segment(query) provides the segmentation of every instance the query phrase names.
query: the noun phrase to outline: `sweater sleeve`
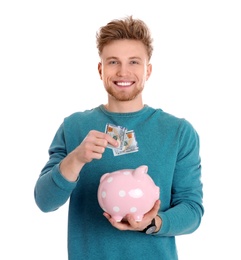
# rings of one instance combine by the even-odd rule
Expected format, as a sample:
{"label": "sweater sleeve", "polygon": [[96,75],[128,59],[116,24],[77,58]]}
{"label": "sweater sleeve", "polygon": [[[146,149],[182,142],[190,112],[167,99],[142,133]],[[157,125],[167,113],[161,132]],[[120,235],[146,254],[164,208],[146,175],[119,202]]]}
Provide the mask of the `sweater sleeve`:
{"label": "sweater sleeve", "polygon": [[159,214],[162,220],[162,226],[157,235],[166,236],[173,236],[192,233],[199,227],[204,211],[202,200],[203,196],[201,177],[201,161],[199,153],[200,148],[199,141],[199,137],[197,133],[190,123],[185,120],[183,120],[180,127],[179,146],[176,165],[173,179],[171,203],[171,207],[164,212],[160,212]]}
{"label": "sweater sleeve", "polygon": [[64,129],[62,124],[56,134],[49,149],[49,159],[48,161],[42,170],[38,179],[35,185],[34,192],[34,196],[36,203],[41,210],[45,212],[53,211],[57,209],[65,203],[69,198],[73,190],[76,186],[77,182],[70,182],[64,178],[60,172],[59,167],[61,160],[65,157],[67,153],[66,151],[66,147],[64,135]]}

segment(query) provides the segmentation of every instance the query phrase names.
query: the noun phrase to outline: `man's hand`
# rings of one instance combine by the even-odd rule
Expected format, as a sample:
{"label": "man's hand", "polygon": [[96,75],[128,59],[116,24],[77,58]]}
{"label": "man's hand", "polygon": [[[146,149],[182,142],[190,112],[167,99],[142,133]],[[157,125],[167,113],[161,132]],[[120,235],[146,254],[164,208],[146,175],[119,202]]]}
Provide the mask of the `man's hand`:
{"label": "man's hand", "polygon": [[157,232],[161,227],[162,220],[161,219],[158,215],[158,212],[160,208],[160,200],[157,200],[154,205],[152,209],[144,215],[142,221],[138,222],[135,221],[134,217],[130,214],[126,215],[122,221],[120,222],[116,222],[116,220],[111,217],[108,213],[104,212],[103,215],[108,219],[112,226],[120,230],[125,231],[123,230],[141,231],[145,229],[149,224],[151,224],[152,219],[155,218],[157,227],[155,232]]}
{"label": "man's hand", "polygon": [[79,146],[66,156],[62,161],[60,165],[60,171],[63,176],[70,181],[75,181],[78,177],[80,171],[85,164],[90,162],[94,159],[101,159],[104,152],[108,144],[118,148],[118,142],[108,134],[94,130],[91,130]]}

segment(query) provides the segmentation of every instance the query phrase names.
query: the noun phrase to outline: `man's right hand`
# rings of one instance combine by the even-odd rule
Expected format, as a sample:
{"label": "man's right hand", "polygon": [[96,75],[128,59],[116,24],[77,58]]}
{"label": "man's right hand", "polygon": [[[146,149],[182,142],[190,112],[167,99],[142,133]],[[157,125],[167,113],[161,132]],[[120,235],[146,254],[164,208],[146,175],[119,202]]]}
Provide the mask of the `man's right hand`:
{"label": "man's right hand", "polygon": [[80,171],[85,164],[90,162],[94,159],[101,159],[104,152],[108,144],[118,148],[118,142],[109,135],[105,133],[94,130],[91,130],[79,146],[77,147],[63,159],[60,165],[60,172],[67,180],[71,181],[75,181],[78,177]]}

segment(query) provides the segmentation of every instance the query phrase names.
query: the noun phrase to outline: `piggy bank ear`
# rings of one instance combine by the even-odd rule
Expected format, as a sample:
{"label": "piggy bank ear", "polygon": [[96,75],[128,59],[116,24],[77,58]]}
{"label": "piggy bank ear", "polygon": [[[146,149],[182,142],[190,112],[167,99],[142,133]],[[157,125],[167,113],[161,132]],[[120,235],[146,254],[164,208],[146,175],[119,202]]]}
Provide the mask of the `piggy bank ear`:
{"label": "piggy bank ear", "polygon": [[109,174],[110,173],[106,173],[102,175],[100,179],[100,182],[104,182],[103,181]]}
{"label": "piggy bank ear", "polygon": [[135,171],[137,173],[142,173],[146,174],[148,171],[148,166],[146,165],[141,165],[143,166],[139,166]]}

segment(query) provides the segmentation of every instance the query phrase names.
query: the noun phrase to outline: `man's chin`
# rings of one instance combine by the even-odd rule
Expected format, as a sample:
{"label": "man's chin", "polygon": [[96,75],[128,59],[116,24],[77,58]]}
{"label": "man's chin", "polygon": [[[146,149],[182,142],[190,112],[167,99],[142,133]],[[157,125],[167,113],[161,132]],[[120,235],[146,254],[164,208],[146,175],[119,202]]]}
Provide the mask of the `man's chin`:
{"label": "man's chin", "polygon": [[117,94],[113,94],[113,96],[111,93],[111,95],[114,99],[115,97],[115,100],[123,102],[125,102],[133,100],[141,93],[139,92],[131,95],[121,94],[123,95],[118,94],[117,96]]}

